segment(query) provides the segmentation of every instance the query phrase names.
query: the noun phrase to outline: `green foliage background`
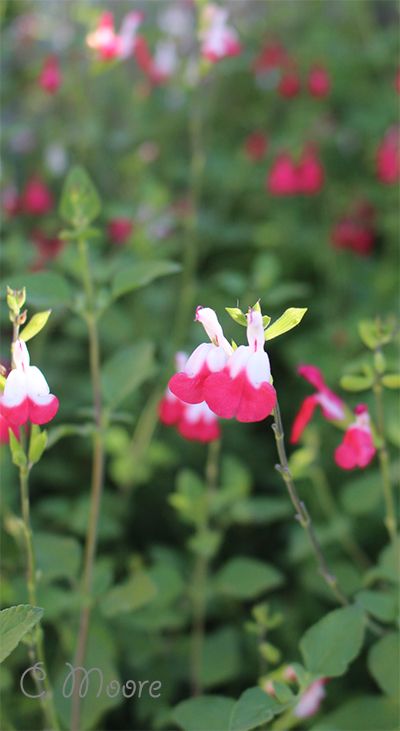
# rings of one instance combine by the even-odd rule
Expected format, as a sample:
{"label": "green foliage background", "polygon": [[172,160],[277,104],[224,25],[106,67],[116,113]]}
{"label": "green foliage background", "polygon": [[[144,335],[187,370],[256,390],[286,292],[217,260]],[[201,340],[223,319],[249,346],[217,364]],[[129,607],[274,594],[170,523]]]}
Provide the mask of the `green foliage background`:
{"label": "green foliage background", "polygon": [[[310,308],[299,328],[269,344],[268,351],[287,431],[309,388],[295,373],[300,362],[320,366],[328,382],[352,406],[362,399],[374,410],[372,393],[344,394],[339,385],[342,374],[357,373],[371,360],[358,334],[358,321],[397,313],[399,218],[396,186],[381,185],[375,175],[375,152],[387,129],[398,121],[398,98],[394,89],[398,41],[396,5],[389,1],[231,2],[231,16],[244,44],[243,54],[212,67],[195,90],[189,85],[182,67],[166,85],[151,89],[133,60],[105,68],[93,62],[84,40],[104,6],[97,2],[2,2],[2,144],[5,182],[22,186],[31,174],[41,172],[59,202],[67,171],[57,175],[46,167],[46,149],[55,144],[65,149],[68,169],[77,163],[87,169],[102,202],[89,248],[96,288],[105,398],[111,417],[106,437],[107,465],[95,576],[95,597],[86,667],[101,666],[105,678],[161,680],[161,699],[86,698],[83,728],[221,730],[270,727],[272,701],[253,686],[282,664],[302,661],[313,675],[333,675],[320,715],[296,726],[321,731],[384,731],[397,728],[392,634],[378,640],[364,628],[360,605],[388,631],[397,616],[394,586],[398,578],[387,542],[377,459],[364,473],[342,473],[332,459],[342,434],[316,415],[291,463],[301,495],[306,500],[330,564],[348,597],[357,600],[339,661],[334,657],[339,619],[327,650],[329,663],[314,667],[322,645],[304,632],[338,607],[318,574],[305,536],[295,520],[275,466],[275,444],[269,424],[224,423],[217,494],[213,499],[211,524],[204,530],[206,446],[187,442],[157,422],[155,405],[171,373],[173,352],[178,346],[190,352],[203,336],[191,320],[196,303],[217,309],[227,336],[241,343],[244,332],[223,311],[239,302],[243,310],[260,298],[263,311],[276,319],[287,306]],[[52,315],[44,331],[30,343],[31,361],[41,367],[62,406],[51,426],[47,451],[32,473],[31,494],[35,548],[40,572],[39,595],[51,675],[61,720],[66,727],[69,712],[60,689],[75,648],[80,603],[79,580],[90,490],[92,412],[85,323],[82,318],[81,274],[75,241],[69,239],[60,256],[39,273],[29,271],[36,255],[29,235],[37,223],[24,216],[3,221],[1,285],[27,286],[29,314],[51,307]],[[313,99],[305,92],[290,101],[256,82],[251,66],[266,37],[278,37],[297,60],[303,79],[313,62],[324,62],[332,78],[332,91],[328,99]],[[283,146],[296,154],[309,139],[318,143],[327,176],[322,193],[308,198],[280,198],[267,195],[263,181],[275,155]],[[16,470],[2,447],[3,578],[2,605],[27,604]],[[332,226],[360,196],[376,207],[376,243],[370,257],[333,249],[329,239]],[[28,662],[23,641],[2,666],[4,728],[41,728],[40,707],[20,694],[18,678]],[[178,705],[190,697],[189,663],[192,610],[197,587],[196,562],[201,555],[209,561],[206,589],[206,629],[200,675],[206,698],[189,707]],[[44,55],[57,48],[64,81],[56,96],[46,96],[36,82]],[[199,153],[202,165],[197,220],[192,219],[190,124],[200,124]],[[395,390],[384,393],[387,435],[395,479],[400,438]],[[106,222],[121,215],[134,219],[134,232],[126,246],[117,248],[106,235]],[[256,129],[266,132],[269,147],[264,161],[252,164],[244,153],[245,138]],[[151,46],[160,35],[157,18],[168,2],[146,2],[144,32]],[[35,42],[16,43],[16,25],[30,13],[37,24]],[[269,614],[281,616],[274,629],[254,620],[252,607],[267,600]],[[191,246],[196,267],[182,301],[182,264]],[[8,359],[9,327],[6,305],[2,306],[2,362]],[[50,233],[61,230],[65,224],[56,209],[40,224]],[[15,150],[17,137],[32,136],[32,147],[24,154]],[[113,2],[117,24],[132,4]],[[392,344],[385,351],[388,372],[397,368]],[[251,688],[255,692],[233,710],[234,701]],[[362,545],[361,567],[352,540]],[[248,719],[259,701],[262,715]],[[273,647],[259,651],[267,639]]]}

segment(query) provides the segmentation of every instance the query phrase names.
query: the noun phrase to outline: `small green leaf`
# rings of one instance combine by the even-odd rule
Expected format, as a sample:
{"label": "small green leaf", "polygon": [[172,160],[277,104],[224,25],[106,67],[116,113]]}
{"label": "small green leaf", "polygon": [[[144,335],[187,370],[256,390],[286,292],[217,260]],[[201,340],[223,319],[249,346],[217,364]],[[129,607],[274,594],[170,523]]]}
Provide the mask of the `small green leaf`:
{"label": "small green leaf", "polygon": [[13,651],[25,634],[31,630],[40,620],[43,614],[43,609],[29,605],[19,605],[3,609],[0,613],[0,663]]}
{"label": "small green leaf", "polygon": [[179,272],[182,268],[178,263],[166,260],[149,261],[139,262],[118,271],[115,275],[112,282],[112,297],[115,299],[131,291],[144,286],[161,277]]}
{"label": "small green leaf", "polygon": [[358,392],[366,390],[371,388],[373,384],[374,380],[373,376],[361,375],[356,375],[348,374],[350,375],[345,375],[341,378],[340,383],[341,387],[345,390],[352,392]]}
{"label": "small green leaf", "polygon": [[148,574],[143,571],[139,572],[126,581],[111,588],[105,595],[101,602],[101,609],[105,616],[111,617],[121,613],[134,611],[147,604],[157,595],[157,588],[154,582],[150,578]]}
{"label": "small green leaf", "polygon": [[237,557],[228,561],[219,571],[215,577],[215,587],[218,592],[237,599],[253,599],[261,593],[273,589],[282,584],[283,578],[282,574],[274,567],[266,563],[252,558],[242,557]]}
{"label": "small green leaf", "polygon": [[45,429],[42,433],[39,426],[33,424],[31,430],[31,434],[29,446],[28,459],[31,464],[37,463],[40,459],[47,446],[47,432]]}
{"label": "small green leaf", "polygon": [[188,547],[195,553],[208,559],[211,559],[217,552],[221,543],[222,539],[221,533],[215,530],[201,530],[188,540]]}
{"label": "small green leaf", "polygon": [[10,448],[12,459],[13,464],[20,468],[23,468],[27,466],[27,458],[23,448],[21,444],[15,435],[11,428],[9,430],[9,440]]}
{"label": "small green leaf", "polygon": [[99,214],[101,209],[101,203],[97,192],[89,176],[83,168],[77,166],[72,168],[67,177],[64,186],[61,197],[60,208],[60,214],[68,223],[81,230],[86,228]]}
{"label": "small green leaf", "polygon": [[303,318],[308,308],[295,308],[293,307],[286,310],[281,317],[268,327],[265,333],[265,341],[270,340],[281,335],[297,326]]}
{"label": "small green leaf", "polygon": [[400,667],[399,663],[400,653],[400,636],[398,632],[391,632],[377,641],[369,651],[367,664],[370,672],[381,689],[384,693],[390,696],[397,697],[400,685]]}
{"label": "small green leaf", "polygon": [[371,320],[364,320],[359,323],[358,328],[360,337],[362,341],[369,349],[374,350],[378,347],[380,341],[377,332],[377,327],[375,321]]}
{"label": "small green leaf", "polygon": [[269,315],[264,315],[262,318],[263,326],[265,330],[269,325],[271,321],[271,317],[267,316]]}
{"label": "small green leaf", "polygon": [[397,731],[399,727],[399,705],[395,699],[377,695],[361,695],[346,702],[338,707],[330,713],[325,714],[311,727],[310,731]]}
{"label": "small green leaf", "polygon": [[73,580],[77,577],[80,565],[82,552],[81,546],[76,538],[68,536],[64,536],[48,532],[35,531],[33,539],[36,557],[36,565],[43,582],[47,583],[55,579],[66,578]]}
{"label": "small green leaf", "polygon": [[246,327],[247,325],[247,320],[246,315],[242,312],[240,308],[232,308],[226,307],[225,309],[226,311],[235,322],[241,325]]}
{"label": "small green leaf", "polygon": [[249,731],[269,722],[272,718],[284,709],[278,702],[259,687],[252,687],[243,692],[232,711],[229,727],[229,731]]}
{"label": "small green leaf", "polygon": [[386,388],[393,389],[399,389],[400,387],[400,374],[387,374],[382,377],[382,383]]}
{"label": "small green leaf", "polygon": [[145,381],[152,377],[155,371],[154,352],[154,345],[149,342],[141,342],[123,349],[111,357],[104,365],[102,375],[102,383],[105,399],[109,405],[114,409],[137,388]]}
{"label": "small green leaf", "polygon": [[209,632],[205,638],[203,648],[203,653],[200,672],[200,679],[204,688],[210,688],[224,684],[239,676],[242,670],[242,662],[239,632],[231,626],[226,626],[213,632]]}
{"label": "small green leaf", "polygon": [[36,313],[30,320],[20,333],[20,339],[26,342],[35,336],[43,329],[46,324],[51,313],[51,308],[42,312]]}
{"label": "small green leaf", "polygon": [[397,611],[396,606],[395,596],[386,592],[381,591],[363,590],[356,594],[356,601],[367,611],[382,622],[390,622],[395,620]]}
{"label": "small green leaf", "polygon": [[334,677],[342,675],[361,650],[364,634],[364,619],[362,610],[356,606],[349,606],[332,611],[307,630],[300,641],[300,648],[306,667],[313,675],[322,676]]}
{"label": "small green leaf", "polygon": [[204,696],[199,697],[186,700],[178,704],[172,711],[172,719],[185,731],[221,731],[228,728],[230,718],[235,702],[234,700],[223,696],[214,695]]}

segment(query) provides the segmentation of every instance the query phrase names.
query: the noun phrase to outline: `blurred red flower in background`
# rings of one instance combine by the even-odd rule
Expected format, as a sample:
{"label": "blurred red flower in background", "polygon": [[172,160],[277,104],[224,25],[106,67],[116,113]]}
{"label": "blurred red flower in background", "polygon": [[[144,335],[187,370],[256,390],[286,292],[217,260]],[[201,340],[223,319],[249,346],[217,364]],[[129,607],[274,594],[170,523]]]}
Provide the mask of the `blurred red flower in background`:
{"label": "blurred red flower in background", "polygon": [[256,162],[264,158],[267,149],[268,143],[266,135],[263,132],[257,131],[252,133],[246,138],[244,148],[246,156],[252,161]]}
{"label": "blurred red flower in background", "polygon": [[303,152],[298,164],[296,164],[290,155],[285,152],[278,155],[273,164],[267,177],[266,185],[269,192],[274,195],[294,195],[298,194],[311,195],[318,193],[322,189],[324,182],[324,169],[315,150],[310,147],[306,147]]}
{"label": "blurred red flower in background", "polygon": [[110,220],[107,226],[107,232],[109,237],[114,244],[119,245],[123,245],[128,239],[132,232],[133,228],[133,224],[131,220],[123,217],[119,217]]}
{"label": "blurred red flower in background", "polygon": [[43,90],[50,94],[54,94],[59,89],[62,80],[60,66],[57,57],[53,55],[49,55],[44,61],[42,69],[39,78],[39,84]]}
{"label": "blurred red flower in background", "polygon": [[331,86],[330,77],[326,68],[321,65],[314,65],[311,69],[309,73],[307,85],[310,94],[315,97],[324,97],[329,94]]}
{"label": "blurred red flower in background", "polygon": [[400,134],[398,128],[390,128],[387,132],[377,151],[376,162],[377,176],[380,181],[387,185],[395,184],[400,178]]}
{"label": "blurred red flower in background", "polygon": [[26,213],[32,215],[42,215],[49,212],[53,207],[53,197],[51,192],[49,189],[39,176],[33,176],[26,184],[21,197],[22,210]]}
{"label": "blurred red flower in background", "polygon": [[375,215],[375,208],[367,201],[357,201],[351,208],[348,215],[345,216],[336,223],[332,230],[331,239],[333,245],[337,248],[351,249],[356,253],[362,255],[366,255],[370,254],[373,248],[376,234],[374,225]]}
{"label": "blurred red flower in background", "polygon": [[292,98],[298,95],[301,87],[301,83],[299,74],[296,70],[292,69],[293,70],[286,70],[283,74],[278,85],[278,92],[282,97],[287,98]]}

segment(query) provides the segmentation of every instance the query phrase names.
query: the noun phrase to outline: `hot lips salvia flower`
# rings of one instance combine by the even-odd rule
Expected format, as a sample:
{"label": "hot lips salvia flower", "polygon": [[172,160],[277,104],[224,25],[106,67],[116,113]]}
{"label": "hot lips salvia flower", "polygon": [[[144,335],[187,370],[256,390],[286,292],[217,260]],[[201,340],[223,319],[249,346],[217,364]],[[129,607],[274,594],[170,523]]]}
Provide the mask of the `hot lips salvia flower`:
{"label": "hot lips salvia flower", "polygon": [[13,357],[15,366],[7,376],[4,391],[0,398],[0,415],[12,426],[20,426],[28,422],[39,425],[44,424],[52,420],[58,411],[59,403],[57,397],[50,393],[50,389],[42,372],[35,366],[31,366],[28,349],[24,341],[18,339],[13,346]]}
{"label": "hot lips salvia flower", "polygon": [[343,469],[364,468],[371,462],[375,455],[376,449],[374,445],[367,405],[360,404],[354,408],[355,420],[346,431],[342,442],[335,451],[335,461],[337,465]]}
{"label": "hot lips salvia flower", "polygon": [[186,403],[198,404],[205,401],[213,413],[222,418],[234,418],[242,422],[254,422],[262,420],[272,413],[276,403],[276,393],[271,383],[271,375],[268,355],[264,352],[264,327],[261,312],[256,309],[250,309],[247,315],[247,346],[240,346],[234,350],[225,337],[215,312],[211,309],[198,306],[196,313],[196,320],[201,322],[211,341],[198,346],[188,360],[183,370],[172,377],[169,383],[170,392]]}
{"label": "hot lips salvia flower", "polygon": [[317,406],[320,406],[324,418],[330,421],[342,421],[345,417],[345,404],[338,396],[329,389],[325,382],[321,371],[316,367],[312,365],[303,365],[298,368],[298,373],[314,386],[316,393],[306,398],[303,402],[293,424],[290,440],[292,444],[296,444],[302,435],[304,430],[311,419]]}

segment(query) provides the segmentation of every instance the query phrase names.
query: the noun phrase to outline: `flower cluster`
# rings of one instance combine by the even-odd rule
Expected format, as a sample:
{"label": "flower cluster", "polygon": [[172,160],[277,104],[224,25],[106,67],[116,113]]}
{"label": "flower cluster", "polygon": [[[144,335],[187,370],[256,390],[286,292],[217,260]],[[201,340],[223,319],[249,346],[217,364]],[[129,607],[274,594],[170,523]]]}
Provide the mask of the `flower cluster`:
{"label": "flower cluster", "polygon": [[59,400],[51,393],[45,377],[38,367],[30,365],[30,359],[28,350],[24,341],[19,339],[13,345],[13,359],[15,366],[7,376],[3,393],[0,397],[0,413],[3,420],[2,429],[3,435],[8,424],[16,434],[16,428],[28,423],[42,425],[53,419],[59,409]]}
{"label": "flower cluster", "polygon": [[304,150],[298,164],[288,152],[283,152],[278,155],[272,165],[266,180],[266,188],[273,195],[281,196],[302,195],[313,195],[317,193],[322,189],[324,181],[324,170],[321,162],[315,150],[308,146]]}
{"label": "flower cluster", "polygon": [[380,181],[387,185],[394,185],[400,180],[400,131],[396,128],[392,128],[387,131],[384,138],[380,144],[377,151],[376,162],[377,176]]}
{"label": "flower cluster", "polygon": [[375,219],[375,209],[369,202],[364,201],[354,203],[349,212],[349,213],[339,220],[332,229],[331,238],[333,244],[336,248],[345,249],[349,249],[360,255],[365,256],[371,253],[376,236],[374,223]]}
{"label": "flower cluster", "polygon": [[[317,392],[304,400],[292,426],[290,441],[293,445],[299,441],[317,406],[319,406],[325,419],[331,422],[343,423],[347,421],[346,414],[346,406],[342,399],[328,388],[319,369],[312,365],[303,365],[298,368],[298,373],[314,386]],[[343,441],[337,448],[334,456],[336,464],[343,469],[364,468],[371,462],[376,453],[367,405],[360,404],[354,408],[355,418],[346,429]]]}
{"label": "flower cluster", "polygon": [[203,57],[213,63],[215,63],[225,58],[239,55],[242,49],[238,35],[235,29],[228,25],[228,12],[226,9],[213,4],[209,4],[204,7],[201,19],[201,23],[202,29],[200,34],[201,44],[201,53]]}
{"label": "flower cluster", "polygon": [[[220,435],[220,427],[216,415],[209,409],[208,405],[204,402],[193,404],[189,404],[174,395],[168,387],[164,396],[159,405],[159,413],[160,421],[166,425],[171,426],[175,426],[180,435],[189,440],[206,443],[217,440]],[[183,353],[177,353],[176,358],[177,370],[180,371],[184,369],[187,362],[187,355]]]}
{"label": "flower cluster", "polygon": [[326,67],[320,63],[313,64],[308,71],[305,82],[303,82],[299,71],[297,62],[287,51],[280,42],[272,41],[265,44],[252,65],[257,77],[264,78],[270,74],[273,75],[279,74],[276,88],[279,95],[284,98],[293,98],[299,94],[303,85],[307,90],[310,95],[316,98],[322,98],[329,95],[331,88],[331,82],[330,75]]}
{"label": "flower cluster", "polygon": [[264,329],[262,315],[257,309],[250,309],[247,315],[247,335],[248,345],[242,345],[234,349],[226,339],[215,312],[210,308],[198,306],[195,320],[202,324],[211,342],[199,344],[187,361],[184,368],[170,379],[169,388],[173,395],[188,404],[198,404],[205,402],[214,414],[221,418],[235,418],[241,422],[254,422],[263,420],[272,413],[276,403],[276,392],[271,383],[271,373],[268,355],[264,350]]}

